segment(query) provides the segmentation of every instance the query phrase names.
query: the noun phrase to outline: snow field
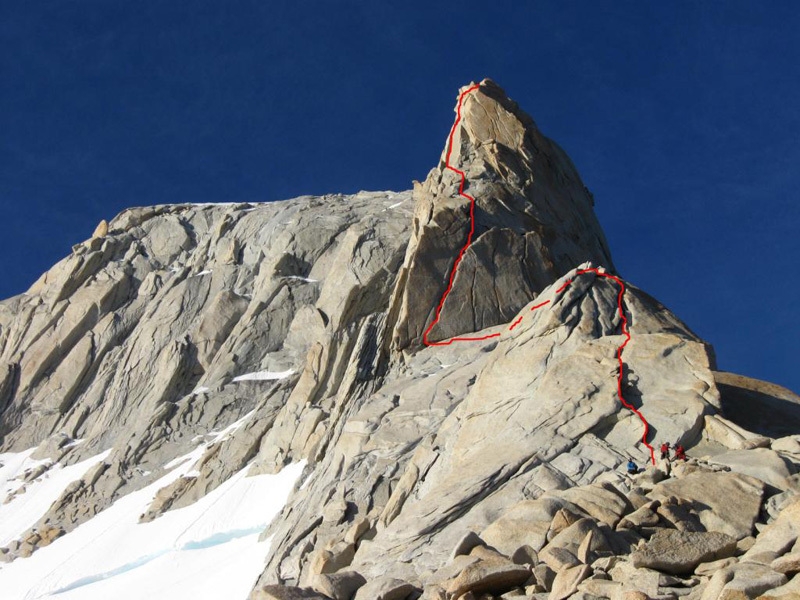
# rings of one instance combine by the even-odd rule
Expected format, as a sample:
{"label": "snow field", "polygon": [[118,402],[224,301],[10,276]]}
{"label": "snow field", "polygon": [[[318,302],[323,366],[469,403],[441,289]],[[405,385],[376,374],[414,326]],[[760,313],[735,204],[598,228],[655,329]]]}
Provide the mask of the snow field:
{"label": "snow field", "polygon": [[10,493],[19,489],[24,484],[19,480],[14,480],[26,471],[51,462],[50,460],[34,460],[30,458],[35,448],[19,453],[8,453],[0,454],[0,462],[4,465],[0,470],[0,546],[6,546],[34,526],[60,496],[69,484],[79,479],[92,467],[106,458],[110,450],[81,462],[67,467],[57,464],[51,467],[35,480],[25,485],[27,491],[16,496],[8,504],[3,504]]}
{"label": "snow field", "polygon": [[[172,462],[177,468],[149,486],[121,498],[110,507],[52,544],[37,551],[31,557],[0,565],[0,596],[5,600],[29,600],[51,598],[62,600],[130,599],[169,600],[188,597],[193,600],[246,598],[262,569],[270,547],[270,541],[258,542],[259,534],[281,510],[304,468],[305,462],[289,465],[278,474],[246,477],[247,466],[216,489],[190,506],[168,512],[150,523],[138,523],[139,516],[144,513],[159,489],[179,478],[191,475],[195,462],[205,448],[206,444]],[[22,464],[28,458],[8,457],[1,474]],[[90,465],[85,461],[61,471],[73,469],[72,480],[77,479]],[[251,415],[246,416],[216,435],[219,440]],[[5,532],[11,522],[0,517],[0,531]],[[98,462],[102,456],[90,460]]]}

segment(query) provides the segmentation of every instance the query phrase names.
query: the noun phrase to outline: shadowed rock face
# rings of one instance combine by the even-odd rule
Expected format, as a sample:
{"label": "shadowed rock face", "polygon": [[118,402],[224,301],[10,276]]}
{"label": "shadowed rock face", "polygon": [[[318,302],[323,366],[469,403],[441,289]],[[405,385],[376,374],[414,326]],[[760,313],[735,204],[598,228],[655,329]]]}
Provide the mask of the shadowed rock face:
{"label": "shadowed rock face", "polygon": [[[452,290],[443,306],[440,319],[427,338],[431,342],[505,323],[547,286],[577,265],[589,261],[613,271],[613,264],[605,238],[593,211],[593,199],[566,154],[552,141],[541,134],[534,123],[494,82],[485,79],[477,90],[463,96],[460,121],[454,130],[449,165],[466,173],[466,193],[475,197],[475,234],[457,269]],[[435,309],[445,290],[455,259],[467,240],[470,225],[469,200],[458,194],[461,176],[446,167],[447,143],[438,166],[432,170],[423,184],[415,186],[413,231],[401,274],[404,284],[398,288],[395,300],[400,314],[394,335],[395,348],[419,347],[423,332],[435,318]]]}
{"label": "shadowed rock face", "polygon": [[723,414],[736,424],[760,435],[778,438],[791,435],[800,435],[800,397],[789,390],[775,384],[725,372],[715,372],[714,375],[717,386],[720,391]]}
{"label": "shadowed rock face", "polygon": [[[268,586],[252,596],[268,598],[350,596],[355,588],[390,599],[423,587],[427,593],[498,591],[524,583],[522,568],[483,544],[477,534],[501,552],[535,566],[537,585],[565,598],[579,588],[598,559],[615,579],[596,586],[634,586],[653,596],[669,594],[655,571],[640,573],[629,563],[615,566],[608,553],[627,554],[657,526],[692,532],[714,531],[747,540],[761,511],[776,516],[799,487],[794,474],[800,459],[800,438],[774,440],[745,431],[748,413],[724,406],[717,385],[747,387],[716,375],[712,349],[658,301],[627,282],[621,304],[631,338],[623,353],[622,393],[650,422],[649,443],[703,441],[721,452],[717,465],[676,465],[674,479],[652,469],[632,480],[623,471],[629,458],[648,464],[642,421],[619,403],[617,350],[624,341],[619,284],[587,268],[613,266],[588,193],[567,157],[492,82],[486,81],[462,103],[462,121],[454,133],[451,163],[466,172],[468,191],[477,198],[476,229],[431,340],[475,331],[492,339],[428,348],[420,344],[469,227],[468,205],[456,194],[460,180],[441,163],[415,191],[312,197],[255,205],[174,205],[126,210],[46,273],[27,293],[0,303],[0,450],[21,450],[38,445],[36,455],[71,464],[110,449],[110,455],[66,489],[30,533],[1,557],[25,556],[108,507],[114,500],[161,478],[174,458],[199,450],[192,474],[162,487],[140,519],[148,521],[196,501],[245,468],[252,474],[279,472],[286,464],[307,461],[306,471],[281,514],[264,533],[272,548],[256,588],[283,583],[315,587],[315,592]],[[753,477],[753,459],[770,456],[769,486],[782,492],[763,504],[767,482]],[[675,555],[679,573],[695,558]],[[47,475],[45,465],[29,479]]]}

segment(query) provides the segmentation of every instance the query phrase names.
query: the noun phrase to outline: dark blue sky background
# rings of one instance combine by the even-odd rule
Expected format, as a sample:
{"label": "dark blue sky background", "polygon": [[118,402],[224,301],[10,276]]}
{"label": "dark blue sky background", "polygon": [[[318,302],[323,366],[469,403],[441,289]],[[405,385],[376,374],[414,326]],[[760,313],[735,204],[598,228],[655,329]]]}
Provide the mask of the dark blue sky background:
{"label": "dark blue sky background", "polygon": [[0,297],[18,294],[92,231],[97,222],[129,206],[190,201],[264,201],[311,194],[407,188],[435,165],[450,127],[458,86],[487,77],[494,79],[569,153],[596,199],[596,208],[621,274],[662,301],[716,347],[721,368],[771,380],[800,391],[798,296],[800,153],[800,3],[762,2],[470,2],[144,1],[5,1],[0,4],[0,198],[3,220],[0,242]]}

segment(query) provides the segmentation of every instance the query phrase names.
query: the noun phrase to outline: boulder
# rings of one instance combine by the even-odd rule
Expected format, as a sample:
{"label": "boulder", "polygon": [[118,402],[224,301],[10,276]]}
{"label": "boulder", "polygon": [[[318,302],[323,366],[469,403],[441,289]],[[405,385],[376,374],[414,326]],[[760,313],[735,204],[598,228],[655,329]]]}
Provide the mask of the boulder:
{"label": "boulder", "polygon": [[350,565],[355,554],[355,548],[354,544],[345,542],[338,542],[327,549],[323,548],[315,550],[311,558],[308,573],[310,577],[319,574],[334,573]]}
{"label": "boulder", "polygon": [[540,559],[555,572],[557,573],[564,569],[581,564],[581,562],[574,553],[565,548],[556,546],[551,548],[549,547],[540,553]]}
{"label": "boulder", "polygon": [[422,583],[427,586],[432,585],[437,585],[444,588],[447,584],[451,580],[458,576],[467,567],[480,561],[478,557],[463,555],[459,555],[444,565],[439,569],[432,573],[425,574],[421,577]]}
{"label": "boulder", "polygon": [[109,223],[104,219],[99,222],[94,231],[91,238],[103,238],[107,236],[109,231]]}
{"label": "boulder", "polygon": [[592,569],[587,565],[579,565],[571,567],[565,568],[558,572],[553,582],[549,598],[551,600],[564,600],[576,592],[580,583],[590,575]]}
{"label": "boulder", "polygon": [[732,422],[718,415],[705,415],[703,432],[704,436],[713,442],[734,450],[755,448],[768,446],[770,442],[768,438],[752,433],[746,430]]}
{"label": "boulder", "polygon": [[623,587],[622,583],[594,577],[589,577],[581,582],[578,586],[579,591],[604,598],[610,598],[612,595],[621,591]]}
{"label": "boulder", "polygon": [[480,561],[466,567],[456,578],[448,583],[447,592],[450,596],[456,598],[468,592],[478,594],[489,592],[498,595],[524,584],[531,576],[531,569],[509,562],[503,563]]}
{"label": "boulder", "polygon": [[651,568],[668,573],[679,575],[692,573],[697,566],[701,563],[724,558],[732,556],[736,549],[736,540],[727,534],[715,532],[690,532],[674,530],[658,530],[643,547],[632,553],[631,560],[634,566]]}
{"label": "boulder", "polygon": [[[578,555],[579,548],[588,534],[593,533],[594,535],[587,550],[609,550],[608,544],[595,522],[589,518],[582,518],[563,530],[550,541],[539,553],[539,558],[558,571],[559,569],[551,564],[550,557],[556,550],[567,550],[574,557]],[[555,557],[554,562],[560,564],[560,560]]]}
{"label": "boulder", "polygon": [[370,528],[370,522],[365,516],[357,516],[345,534],[344,541],[348,543],[356,544],[360,539]]}
{"label": "boulder", "polygon": [[582,518],[582,516],[565,508],[563,508],[558,510],[552,520],[547,536],[547,540],[549,541],[565,529]]}
{"label": "boulder", "polygon": [[435,585],[425,587],[421,596],[418,600],[448,600],[447,594],[444,588]]}
{"label": "boulder", "polygon": [[[794,497],[798,496],[798,491],[794,489],[788,489],[788,490],[772,496],[764,503],[764,511],[767,515],[767,523],[774,521],[783,509],[790,504]],[[798,476],[794,475],[786,479],[786,484],[793,486],[797,485]]]}
{"label": "boulder", "polygon": [[622,590],[620,591],[616,591],[612,596],[612,600],[651,600],[651,596],[639,590]]}
{"label": "boulder", "polygon": [[631,561],[624,560],[619,562],[608,572],[612,580],[623,584],[625,589],[639,590],[651,596],[657,595],[661,580],[662,574],[652,569],[635,567]]}
{"label": "boulder", "polygon": [[465,534],[459,541],[454,548],[450,556],[451,560],[460,555],[469,555],[472,550],[477,546],[483,546],[484,544],[483,540],[474,532],[470,531]]}
{"label": "boulder", "polygon": [[358,589],[353,600],[405,600],[411,594],[420,591],[416,587],[405,581],[387,576],[381,576],[368,582]]}
{"label": "boulder", "polygon": [[520,502],[508,509],[504,513],[481,532],[480,536],[487,544],[510,556],[519,546],[528,545],[538,552],[547,544],[547,536],[556,513],[563,508],[567,508],[572,512],[583,512],[578,508],[559,498],[543,497],[535,500],[527,500]]}
{"label": "boulder", "polygon": [[655,512],[662,503],[657,500],[649,502],[623,517],[617,525],[616,529],[631,529],[641,527],[648,527],[655,526],[660,520],[659,515]]}
{"label": "boulder", "polygon": [[661,520],[667,525],[680,531],[699,532],[706,531],[698,515],[692,508],[691,503],[677,499],[675,502],[664,502],[657,508],[657,513]]}
{"label": "boulder", "polygon": [[800,574],[793,577],[789,582],[781,586],[776,587],[766,591],[760,596],[758,596],[759,599],[780,600],[798,600],[800,597]]}
{"label": "boulder", "polygon": [[313,579],[312,588],[326,596],[334,600],[351,600],[356,591],[366,583],[366,579],[360,574],[354,571],[341,571],[336,573],[316,575]]}
{"label": "boulder", "polygon": [[538,554],[534,549],[527,545],[524,545],[520,547],[512,554],[511,559],[515,564],[535,566],[539,561]]}
{"label": "boulder", "polygon": [[776,451],[765,448],[753,448],[755,449],[735,450],[716,455],[709,461],[715,464],[719,464],[730,468],[732,472],[745,474],[760,480],[776,488],[783,490],[786,486],[786,478],[793,474],[786,462]]}
{"label": "boulder", "polygon": [[734,600],[742,598],[753,598],[770,589],[783,585],[787,582],[786,576],[775,572],[766,566],[753,563],[738,563],[717,571],[711,578],[702,593],[701,600]]}
{"label": "boulder", "polygon": [[800,435],[790,435],[774,440],[771,444],[771,449],[775,451],[791,454],[800,455]]}
{"label": "boulder", "polygon": [[743,558],[757,555],[767,552],[774,552],[777,556],[787,552],[796,542],[800,534],[800,497],[796,497],[781,511],[777,519],[765,527],[758,535],[754,544],[748,549]]}
{"label": "boulder", "polygon": [[680,478],[674,478],[660,483],[647,495],[652,499],[663,499],[677,497],[691,502],[701,522],[707,531],[714,531],[728,534],[737,539],[749,536],[752,532],[760,511],[764,488],[764,483],[749,476],[734,473],[720,472],[697,471]]}
{"label": "boulder", "polygon": [[506,556],[495,550],[484,545],[476,545],[470,551],[469,556],[477,558],[483,561],[504,564],[508,563],[511,560]]}
{"label": "boulder", "polygon": [[292,586],[274,585],[267,585],[253,591],[250,595],[249,600],[330,600],[329,598],[312,590]]}
{"label": "boulder", "polygon": [[591,485],[572,488],[557,492],[558,496],[577,506],[594,519],[611,527],[615,527],[623,515],[634,509],[628,499],[611,484],[593,484]]}
{"label": "boulder", "polygon": [[737,562],[737,559],[733,557],[727,557],[729,558],[720,559],[699,564],[695,569],[694,574],[701,576],[711,576],[718,571],[727,567]]}
{"label": "boulder", "polygon": [[551,590],[554,579],[555,579],[556,573],[551,567],[544,563],[540,563],[533,568],[533,574],[538,585],[548,591]]}
{"label": "boulder", "polygon": [[800,552],[791,552],[781,557],[775,559],[770,566],[774,571],[785,574],[788,576],[800,572]]}

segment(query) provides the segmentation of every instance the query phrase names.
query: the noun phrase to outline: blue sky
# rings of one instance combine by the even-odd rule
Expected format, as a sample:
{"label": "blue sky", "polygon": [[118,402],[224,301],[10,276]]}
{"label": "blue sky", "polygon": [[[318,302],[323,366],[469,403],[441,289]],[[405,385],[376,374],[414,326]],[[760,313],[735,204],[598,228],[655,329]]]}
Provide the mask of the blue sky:
{"label": "blue sky", "polygon": [[475,79],[493,78],[569,153],[596,199],[596,209],[621,275],[661,300],[715,347],[721,368],[777,382],[800,392],[797,260],[800,256],[800,149],[800,5],[795,2],[599,2],[319,2],[295,1],[161,2],[10,0],[0,4],[0,198],[5,222],[0,240],[0,297],[20,293],[76,243],[89,236],[97,222],[133,205],[193,201],[263,201],[309,194],[407,188],[435,165],[452,122],[457,88]]}

